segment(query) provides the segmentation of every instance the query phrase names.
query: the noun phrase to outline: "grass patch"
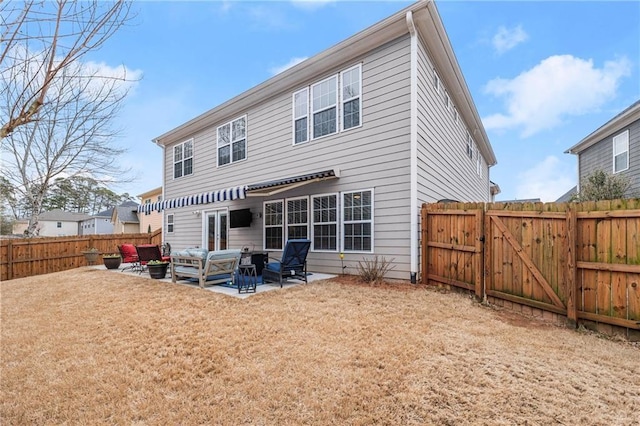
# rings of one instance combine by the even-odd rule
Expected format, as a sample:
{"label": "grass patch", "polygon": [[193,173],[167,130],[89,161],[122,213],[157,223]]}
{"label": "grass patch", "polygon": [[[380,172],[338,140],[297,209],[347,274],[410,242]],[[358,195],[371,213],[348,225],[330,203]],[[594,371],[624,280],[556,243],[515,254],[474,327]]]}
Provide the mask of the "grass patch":
{"label": "grass patch", "polygon": [[637,420],[637,402],[640,398],[640,351],[634,346],[537,323],[533,326],[505,321],[497,310],[485,308],[464,295],[439,293],[414,285],[371,286],[339,281],[323,281],[259,294],[243,300],[203,290],[108,271],[84,268],[0,283],[1,336],[0,424],[297,424],[634,424]]}

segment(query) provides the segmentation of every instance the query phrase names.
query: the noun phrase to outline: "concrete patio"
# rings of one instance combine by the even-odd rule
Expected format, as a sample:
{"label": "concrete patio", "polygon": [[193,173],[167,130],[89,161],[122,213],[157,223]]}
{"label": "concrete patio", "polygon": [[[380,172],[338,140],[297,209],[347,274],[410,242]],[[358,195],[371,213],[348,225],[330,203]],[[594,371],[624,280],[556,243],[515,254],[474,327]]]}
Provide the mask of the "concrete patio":
{"label": "concrete patio", "polygon": [[[257,285],[255,293],[238,293],[238,289],[219,285],[213,285],[205,287],[204,290],[222,294],[242,299],[248,298],[253,295],[275,290],[281,290],[280,283],[266,283]],[[147,271],[140,272],[130,269],[132,264],[122,263],[119,268],[108,270],[114,273],[118,273],[150,279],[152,279]],[[329,279],[335,277],[335,275],[326,274],[314,272],[309,272],[307,279],[308,283],[321,280]],[[202,290],[199,286],[197,282],[186,280],[177,280],[176,284],[187,286],[195,289]],[[304,284],[304,282],[296,280],[292,280],[284,283],[282,289],[285,289]],[[159,282],[172,283],[170,270],[168,271],[166,277],[162,279],[155,279]],[[107,270],[103,264],[97,264],[88,267],[103,270]]]}

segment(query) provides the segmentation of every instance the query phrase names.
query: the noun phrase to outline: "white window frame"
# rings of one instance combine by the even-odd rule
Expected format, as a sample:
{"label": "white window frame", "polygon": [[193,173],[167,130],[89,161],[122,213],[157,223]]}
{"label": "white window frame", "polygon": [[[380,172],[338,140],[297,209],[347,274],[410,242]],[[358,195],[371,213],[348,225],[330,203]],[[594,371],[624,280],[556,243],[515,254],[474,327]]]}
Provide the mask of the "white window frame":
{"label": "white window frame", "polygon": [[478,175],[478,176],[482,177],[482,156],[481,156],[479,151],[476,146],[476,171]]}
{"label": "white window frame", "polygon": [[[340,110],[340,131],[346,131],[357,128],[362,127],[362,64],[360,63],[356,65],[340,72],[340,80],[339,84],[340,92],[338,93],[341,107]],[[344,75],[349,72],[353,71],[354,69],[358,70],[359,77],[358,86],[358,94],[349,98],[344,98]],[[344,127],[345,123],[344,117],[345,109],[344,107],[346,103],[353,101],[353,100],[358,99],[358,113],[359,121],[357,125],[347,128]]]}
{"label": "white window frame", "polygon": [[[174,146],[172,150],[173,162],[172,161],[173,167],[172,173],[173,175],[173,179],[178,179],[194,174],[194,168],[195,148],[194,139],[192,138]],[[185,173],[185,161],[191,158],[191,169],[190,173]],[[187,144],[191,144],[191,157],[185,157],[185,147]],[[181,163],[181,175],[176,177],[176,170],[175,168],[177,163]],[[176,161],[176,148],[180,148],[181,154],[181,159]]]}
{"label": "white window frame", "polygon": [[440,79],[435,69],[433,69],[434,79],[434,86],[436,90],[437,93],[440,93],[441,83]]}
{"label": "white window frame", "polygon": [[[292,143],[294,146],[299,145],[306,143],[310,141],[310,100],[310,95],[309,87],[304,88],[293,93],[292,98],[293,109],[292,114],[292,123],[293,139]],[[296,142],[296,122],[302,119],[307,118],[306,132],[306,136],[304,141]],[[306,103],[305,114],[300,116],[296,116],[296,95],[302,93],[306,93]]]}
{"label": "white window frame", "polygon": [[174,233],[174,224],[175,226],[174,218],[174,214],[167,214],[167,233],[171,233],[170,234]]}
{"label": "white window frame", "polygon": [[473,154],[474,142],[469,132],[467,131],[466,151],[466,153],[469,159],[473,160]]}
{"label": "white window frame", "polygon": [[[283,199],[278,199],[276,200],[269,200],[263,202],[263,250],[268,251],[280,251],[284,249],[285,232],[286,230],[285,226],[286,216],[286,205],[284,204],[285,200]],[[266,217],[267,214],[266,207],[267,204],[275,204],[280,203],[282,207],[282,219],[280,224],[272,225],[267,226],[267,222]],[[281,228],[282,232],[281,243],[280,241],[281,248],[267,248],[266,233],[266,228],[277,228],[277,227]]]}
{"label": "white window frame", "polygon": [[[247,160],[248,156],[248,122],[247,115],[245,114],[221,125],[216,128],[216,155],[217,167],[221,167]],[[233,134],[233,123],[244,119],[244,137],[240,138],[234,139]],[[244,157],[236,160],[233,159],[233,144],[244,140]],[[219,156],[220,147],[229,146],[229,163],[220,164],[220,154]],[[219,130],[224,127],[229,125],[229,142],[221,145],[219,135]]]}
{"label": "white window frame", "polygon": [[[338,121],[340,116],[339,105],[340,96],[339,89],[339,79],[338,74],[335,74],[315,83],[310,86],[310,96],[309,100],[311,124],[310,125],[310,139],[314,140],[329,136],[338,133],[340,128]],[[335,79],[335,103],[331,105],[326,106],[323,108],[315,110],[313,105],[314,95],[314,89],[324,83],[332,79]],[[335,128],[335,132],[329,133],[316,137],[314,133],[315,115],[331,109],[336,108]]]}
{"label": "white window frame", "polygon": [[[335,253],[339,251],[340,247],[340,193],[329,193],[327,194],[319,194],[311,196],[310,207],[311,225],[310,223],[311,231],[312,251],[317,252],[324,252]],[[335,250],[325,249],[317,249],[315,246],[315,225],[335,225],[336,232],[335,239]],[[322,221],[316,222],[315,217],[315,207],[314,203],[316,199],[327,197],[335,197],[336,208],[335,217],[335,221]]]}
{"label": "white window frame", "polygon": [[457,125],[459,121],[459,115],[456,107],[454,105],[453,109],[454,121]]}
{"label": "white window frame", "polygon": [[[612,147],[613,155],[613,163],[612,168],[614,174],[619,173],[625,171],[629,169],[629,160],[630,155],[629,150],[629,129],[613,137]],[[626,167],[616,170],[616,157],[626,153]],[[623,149],[617,152],[616,148],[618,144],[623,144]]]}
{"label": "white window frame", "polygon": [[447,91],[445,89],[444,93],[445,97],[445,105],[447,110],[450,110],[452,105],[450,97]]}
{"label": "white window frame", "polygon": [[[309,196],[301,196],[299,197],[285,198],[284,210],[285,218],[284,216],[285,225],[284,234],[285,244],[289,239],[289,230],[290,226],[304,226],[306,229],[306,239],[309,239],[310,233],[309,225],[310,223],[310,219],[309,215],[310,211]],[[305,200],[307,208],[306,211],[306,221],[304,224],[300,223],[289,223],[289,202],[298,200]]]}
{"label": "white window frame", "polygon": [[[373,187],[368,189],[365,189],[349,191],[344,191],[340,193],[340,231],[341,251],[347,253],[374,253],[375,249],[375,243],[374,239],[375,231],[375,226],[374,222],[375,214],[375,200]],[[366,192],[370,192],[371,196],[371,218],[367,220],[354,220],[346,221],[344,211],[345,213],[344,195],[349,194],[357,193],[359,192],[363,193]],[[370,223],[370,228],[371,248],[369,251],[363,250],[347,250],[345,247],[345,234],[344,229],[347,224],[356,224],[358,223]]]}

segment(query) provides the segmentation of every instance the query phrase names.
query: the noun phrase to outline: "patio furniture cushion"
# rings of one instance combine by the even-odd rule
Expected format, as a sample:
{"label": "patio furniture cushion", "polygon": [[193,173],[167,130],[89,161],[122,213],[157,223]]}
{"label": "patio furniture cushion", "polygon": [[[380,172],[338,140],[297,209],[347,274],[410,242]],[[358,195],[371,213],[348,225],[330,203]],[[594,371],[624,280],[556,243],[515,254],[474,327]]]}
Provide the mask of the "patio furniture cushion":
{"label": "patio furniture cushion", "polygon": [[290,239],[287,243],[283,251],[282,260],[268,263],[262,271],[263,282],[279,282],[282,288],[284,280],[291,279],[298,279],[307,283],[307,264],[306,260],[310,246],[311,241],[307,239]]}
{"label": "patio furniture cushion", "polygon": [[125,263],[130,263],[138,261],[138,257],[136,249],[134,245],[125,243],[119,246],[119,250],[123,259],[121,260]]}
{"label": "patio furniture cushion", "polygon": [[[235,279],[235,274],[241,255],[240,250],[224,250],[207,252],[205,249],[188,249],[180,251],[171,254],[172,269],[172,281],[176,282],[177,278],[191,278],[198,279],[200,287],[204,288],[205,284],[221,284],[234,283]],[[202,256],[204,250],[204,263]]]}

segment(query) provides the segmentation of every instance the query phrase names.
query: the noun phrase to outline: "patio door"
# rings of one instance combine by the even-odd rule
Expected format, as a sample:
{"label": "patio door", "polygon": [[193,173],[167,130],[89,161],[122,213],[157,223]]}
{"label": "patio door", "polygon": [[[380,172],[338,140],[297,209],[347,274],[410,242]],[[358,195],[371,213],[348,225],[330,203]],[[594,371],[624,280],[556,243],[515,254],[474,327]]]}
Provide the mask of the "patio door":
{"label": "patio door", "polygon": [[228,246],[228,214],[227,210],[216,210],[214,211],[205,212],[204,228],[204,236],[205,238],[204,245],[209,251],[226,250]]}

